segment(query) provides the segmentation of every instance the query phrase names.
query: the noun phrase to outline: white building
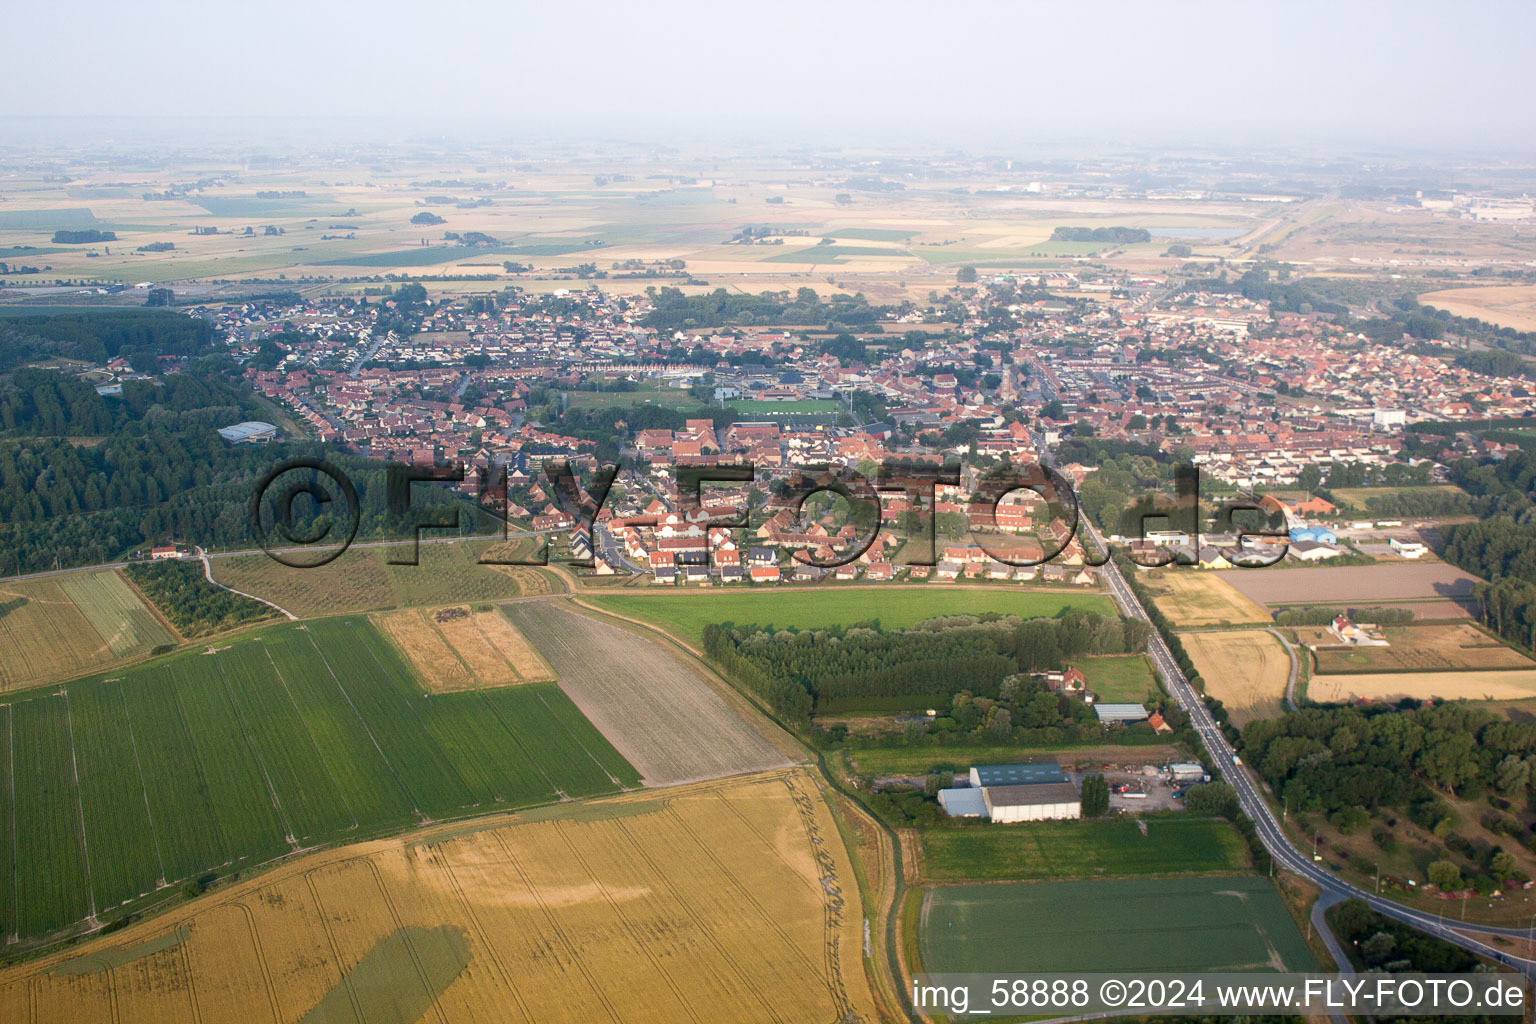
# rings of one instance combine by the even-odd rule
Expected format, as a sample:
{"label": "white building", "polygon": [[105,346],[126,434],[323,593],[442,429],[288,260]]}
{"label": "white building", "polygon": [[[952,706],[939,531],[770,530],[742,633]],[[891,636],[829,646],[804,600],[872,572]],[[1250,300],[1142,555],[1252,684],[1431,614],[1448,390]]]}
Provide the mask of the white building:
{"label": "white building", "polygon": [[1406,541],[1394,537],[1389,539],[1389,547],[1404,559],[1417,559],[1427,553],[1428,549],[1422,542]]}
{"label": "white building", "polygon": [[1008,786],[989,786],[981,790],[988,814],[993,822],[1006,823],[1040,820],[1073,819],[1081,818],[1081,803],[1077,790],[1071,782]]}

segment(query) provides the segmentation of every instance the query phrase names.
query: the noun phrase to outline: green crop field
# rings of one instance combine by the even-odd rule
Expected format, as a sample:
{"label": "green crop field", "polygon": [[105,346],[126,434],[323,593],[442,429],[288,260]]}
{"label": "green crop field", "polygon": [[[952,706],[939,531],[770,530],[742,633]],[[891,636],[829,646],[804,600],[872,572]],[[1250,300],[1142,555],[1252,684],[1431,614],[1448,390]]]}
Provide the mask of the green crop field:
{"label": "green crop field", "polygon": [[768,257],[761,262],[825,264],[848,262],[845,258],[860,259],[874,257],[897,258],[909,258],[910,254],[903,249],[865,246],[847,246],[832,244],[797,248]]}
{"label": "green crop field", "polygon": [[934,587],[872,586],[868,587],[815,590],[800,589],[724,592],[710,589],[690,592],[584,595],[584,599],[600,609],[649,622],[696,646],[701,643],[704,626],[725,621],[783,628],[809,628],[852,624],[877,618],[885,629],[900,629],[937,616],[993,612],[1025,618],[1053,617],[1070,608],[1082,608],[1109,616],[1116,614],[1110,598],[1095,594],[1029,591],[996,588],[985,590],[942,589]]}
{"label": "green crop field", "polygon": [[60,586],[116,656],[122,657],[163,644],[174,643],[176,638],[145,604],[122,576],[113,570],[69,575],[60,578]]}
{"label": "green crop field", "polygon": [[1159,971],[1304,972],[1319,968],[1273,885],[1266,878],[1221,877],[938,887],[924,894],[919,920],[919,945],[923,971],[974,973]]}
{"label": "green crop field", "polygon": [[61,691],[0,705],[0,866],[7,869],[0,890],[0,932],[26,942],[73,927],[91,914],[108,921],[146,896],[189,879],[248,868],[302,847],[356,839],[419,823],[638,787],[640,777],[553,683],[427,697],[389,642],[362,616],[269,627],[208,651],[186,651],[121,672],[68,683]]}
{"label": "green crop field", "polygon": [[930,880],[1039,880],[1239,870],[1248,864],[1247,846],[1234,828],[1224,822],[1178,818],[1152,818],[1140,823],[1129,818],[1098,821],[1051,821],[1012,825],[984,825],[923,830],[923,874]]}
{"label": "green crop field", "polygon": [[559,242],[536,242],[491,246],[440,245],[422,246],[401,250],[335,258],[310,262],[315,266],[426,266],[447,263],[471,257],[497,257],[491,262],[515,261],[520,257],[543,257],[601,251],[605,246],[591,245],[579,240],[568,240]]}
{"label": "green crop field", "polygon": [[1150,693],[1159,692],[1159,686],[1148,660],[1143,654],[1085,657],[1073,663],[1086,677],[1089,687],[1099,700],[1109,702],[1142,703]]}
{"label": "green crop field", "polygon": [[99,223],[90,210],[82,207],[0,211],[0,230],[54,230],[92,227]]}

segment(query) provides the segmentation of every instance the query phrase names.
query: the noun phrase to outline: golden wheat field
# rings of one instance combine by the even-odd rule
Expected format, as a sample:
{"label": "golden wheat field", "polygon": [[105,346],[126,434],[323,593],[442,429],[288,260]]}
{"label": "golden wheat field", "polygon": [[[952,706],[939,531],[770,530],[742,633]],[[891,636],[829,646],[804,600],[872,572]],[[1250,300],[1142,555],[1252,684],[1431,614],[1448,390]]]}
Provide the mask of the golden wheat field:
{"label": "golden wheat field", "polygon": [[73,677],[149,651],[157,645],[175,643],[178,638],[119,572],[110,569],[49,578],[0,582],[0,690],[8,690]]}
{"label": "golden wheat field", "polygon": [[395,644],[432,692],[447,692],[554,680],[554,673],[523,636],[500,611],[493,608],[474,610],[460,606],[440,609],[409,609],[373,616],[373,620]]}
{"label": "golden wheat field", "polygon": [[1240,728],[1255,720],[1280,715],[1283,711],[1283,698],[1290,673],[1291,661],[1280,640],[1266,630],[1239,630],[1204,633],[1181,633],[1180,639],[1205,684],[1205,692],[1221,701],[1231,716],[1232,723]]}
{"label": "golden wheat field", "polygon": [[1171,568],[1144,572],[1137,577],[1153,591],[1157,606],[1175,627],[1197,627],[1268,622],[1271,616],[1215,572],[1190,568]]}
{"label": "golden wheat field", "polygon": [[614,1024],[879,1020],[863,967],[863,913],[847,853],[815,779],[802,769],[553,808],[319,853],[57,957],[0,972],[0,1020],[41,1024],[79,1024],[83,1021],[197,1021],[203,1024],[411,1021],[610,1022]]}
{"label": "golden wheat field", "polygon": [[1536,668],[1516,670],[1361,673],[1314,675],[1308,686],[1308,697],[1320,703],[1356,699],[1394,701],[1407,697],[1423,700],[1522,700],[1536,697]]}

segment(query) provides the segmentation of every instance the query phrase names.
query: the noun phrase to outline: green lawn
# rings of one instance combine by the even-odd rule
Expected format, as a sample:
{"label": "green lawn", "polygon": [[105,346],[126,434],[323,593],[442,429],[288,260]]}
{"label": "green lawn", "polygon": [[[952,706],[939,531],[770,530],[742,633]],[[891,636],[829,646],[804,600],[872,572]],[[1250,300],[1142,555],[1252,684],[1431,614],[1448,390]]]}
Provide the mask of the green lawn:
{"label": "green lawn", "polygon": [[[847,748],[844,753],[849,763],[849,770],[855,774],[877,777],[920,776],[941,768],[963,771],[974,765],[1005,764],[1021,763],[1036,759],[1042,751],[1051,748],[1006,746],[977,746],[951,747],[899,746],[872,748]],[[1165,752],[1158,757],[1168,760],[1181,759],[1181,755],[1172,747],[1139,745],[1113,748],[1114,752],[1106,753],[1102,747],[1091,748],[1112,762],[1118,758],[1120,749],[1137,761],[1151,757],[1154,751]],[[1059,748],[1081,758],[1088,748],[1073,745]]]}
{"label": "green lawn", "polygon": [[728,404],[739,413],[750,416],[819,415],[837,414],[842,408],[838,401],[826,399],[808,399],[793,401],[768,401],[734,400]]}
{"label": "green lawn", "polygon": [[943,886],[925,894],[919,921],[919,945],[923,971],[964,973],[1051,973],[1141,971],[1230,972],[1313,971],[1319,968],[1273,885],[1262,877],[1104,880],[1020,885]]}
{"label": "green lawn", "polygon": [[610,391],[596,392],[590,391],[565,391],[569,409],[587,409],[652,405],[670,408],[696,408],[700,403],[686,390],[669,389],[664,391],[642,390],[630,392]]}
{"label": "green lawn", "polygon": [[1029,618],[1053,617],[1070,608],[1084,608],[1109,617],[1117,613],[1107,595],[1026,591],[1013,589],[967,590],[932,587],[871,586],[866,588],[753,590],[731,592],[711,589],[685,592],[584,595],[584,599],[601,609],[650,622],[694,645],[700,645],[705,624],[728,622],[785,628],[809,628],[857,623],[877,618],[885,629],[907,628],[921,620],[945,615],[993,612]]}
{"label": "green lawn", "polygon": [[1144,819],[1148,832],[1143,836],[1138,821],[1128,818],[1093,821],[1053,821],[922,830],[923,876],[931,880],[1040,880],[1206,872],[1242,869],[1249,861],[1246,845],[1234,828],[1224,822],[1175,817]]}
{"label": "green lawn", "polygon": [[1072,663],[1086,676],[1090,688],[1101,701],[1120,703],[1142,703],[1150,693],[1156,693],[1160,689],[1149,662],[1143,654],[1084,657]]}

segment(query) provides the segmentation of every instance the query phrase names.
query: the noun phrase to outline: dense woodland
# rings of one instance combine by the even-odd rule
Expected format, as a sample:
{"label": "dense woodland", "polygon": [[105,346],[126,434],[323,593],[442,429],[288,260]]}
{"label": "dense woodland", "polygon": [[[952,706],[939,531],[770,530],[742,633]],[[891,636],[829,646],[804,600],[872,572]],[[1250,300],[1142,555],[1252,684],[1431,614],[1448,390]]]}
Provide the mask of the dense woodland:
{"label": "dense woodland", "polygon": [[[824,741],[943,745],[1009,742],[1043,745],[1104,741],[1104,732],[1089,704],[1054,693],[1028,673],[1061,667],[1080,655],[1136,651],[1145,647],[1146,625],[1075,609],[1055,619],[1021,619],[993,614],[953,616],[929,620],[907,630],[883,631],[877,622],[824,630],[773,630],[727,623],[705,627],[704,646],[710,658],[769,702],[783,717],[804,724],[813,713],[941,709],[937,717],[910,719],[891,735],[850,737],[840,725],[820,736]],[[1133,729],[1138,735],[1122,738],[1130,742],[1155,738],[1150,728]]]}
{"label": "dense woodland", "polygon": [[120,356],[129,360],[138,370],[152,370],[155,355],[190,357],[208,352],[214,337],[209,323],[172,310],[133,311],[29,316],[0,321],[0,372],[28,363],[51,358],[69,358],[101,365]]}
{"label": "dense woodland", "polygon": [[837,294],[824,302],[812,288],[801,288],[793,296],[788,292],[764,292],[757,295],[735,294],[721,288],[706,294],[690,296],[668,286],[655,293],[653,306],[643,321],[645,325],[667,331],[728,326],[791,325],[867,326],[876,324],[885,308],[872,306],[860,295]]}
{"label": "dense woodland", "polygon": [[207,581],[200,562],[161,561],[135,565],[128,568],[129,577],[170,621],[184,638],[190,639],[242,625],[277,617],[278,612],[271,607],[216,586]]}

